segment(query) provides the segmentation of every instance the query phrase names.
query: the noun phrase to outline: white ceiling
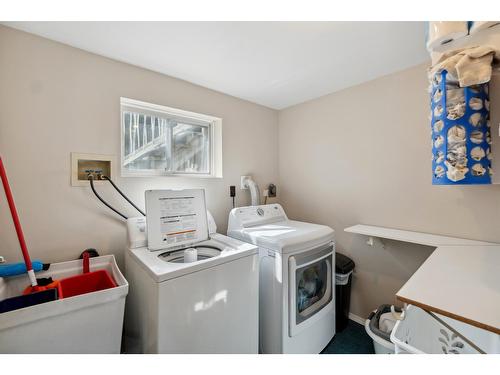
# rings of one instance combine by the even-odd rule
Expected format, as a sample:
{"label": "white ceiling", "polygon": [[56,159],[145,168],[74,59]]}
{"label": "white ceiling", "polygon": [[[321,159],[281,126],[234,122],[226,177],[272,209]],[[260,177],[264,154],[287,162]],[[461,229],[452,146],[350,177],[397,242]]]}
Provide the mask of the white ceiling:
{"label": "white ceiling", "polygon": [[420,22],[4,22],[4,24],[101,55],[142,67],[273,108],[280,109],[419,64],[429,59],[425,46],[425,22]]}

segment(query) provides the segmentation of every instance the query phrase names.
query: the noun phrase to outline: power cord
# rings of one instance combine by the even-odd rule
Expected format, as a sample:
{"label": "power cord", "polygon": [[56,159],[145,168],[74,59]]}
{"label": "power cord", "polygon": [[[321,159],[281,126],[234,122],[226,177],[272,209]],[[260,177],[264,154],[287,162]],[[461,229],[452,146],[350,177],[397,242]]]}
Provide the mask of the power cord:
{"label": "power cord", "polygon": [[94,171],[87,171],[88,175],[87,177],[90,183],[91,188],[96,197],[106,206],[119,215],[126,220],[128,219],[126,216],[114,208],[109,204],[99,195],[95,189],[94,184],[94,174],[93,176]]}
{"label": "power cord", "polygon": [[232,207],[235,208],[235,199],[236,191],[236,187],[235,185],[231,185],[230,188],[230,196],[232,199]]}

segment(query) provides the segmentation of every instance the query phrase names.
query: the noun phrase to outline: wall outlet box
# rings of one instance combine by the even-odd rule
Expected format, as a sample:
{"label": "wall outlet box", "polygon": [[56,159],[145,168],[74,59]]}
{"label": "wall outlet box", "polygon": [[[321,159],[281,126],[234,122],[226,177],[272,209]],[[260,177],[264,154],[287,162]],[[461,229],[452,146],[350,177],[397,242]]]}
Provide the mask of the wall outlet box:
{"label": "wall outlet box", "polygon": [[268,185],[268,190],[267,188],[268,193],[267,197],[276,197],[277,195],[277,189],[275,184],[272,183]]}
{"label": "wall outlet box", "polygon": [[[89,184],[86,170],[98,170],[102,171],[102,174],[108,176],[112,179],[114,179],[114,169],[116,157],[112,155],[94,154],[76,153],[71,153],[71,186],[88,186]],[[100,184],[104,183],[106,181],[101,181],[95,180],[95,183]]]}

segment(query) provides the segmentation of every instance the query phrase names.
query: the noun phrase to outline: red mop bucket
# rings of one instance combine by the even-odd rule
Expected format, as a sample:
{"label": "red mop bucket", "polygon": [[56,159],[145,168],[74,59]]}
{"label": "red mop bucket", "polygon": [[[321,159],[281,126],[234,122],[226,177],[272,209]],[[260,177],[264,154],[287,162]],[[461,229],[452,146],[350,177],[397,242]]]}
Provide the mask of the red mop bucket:
{"label": "red mop bucket", "polygon": [[67,298],[75,296],[107,289],[112,288],[117,286],[115,282],[106,270],[101,270],[90,272],[89,267],[89,255],[86,251],[83,255],[83,274],[70,277],[60,280],[60,294],[59,298]]}

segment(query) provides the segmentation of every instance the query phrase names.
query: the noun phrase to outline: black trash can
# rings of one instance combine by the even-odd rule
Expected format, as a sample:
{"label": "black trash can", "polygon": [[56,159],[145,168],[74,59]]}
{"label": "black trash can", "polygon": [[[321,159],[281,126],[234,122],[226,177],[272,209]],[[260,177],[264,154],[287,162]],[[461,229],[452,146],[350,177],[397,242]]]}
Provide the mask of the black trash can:
{"label": "black trash can", "polygon": [[340,332],[345,329],[348,323],[348,318],[350,303],[350,299],[352,279],[352,275],[355,265],[354,261],[350,258],[340,253],[336,253],[335,260],[335,276],[336,310],[336,331]]}

